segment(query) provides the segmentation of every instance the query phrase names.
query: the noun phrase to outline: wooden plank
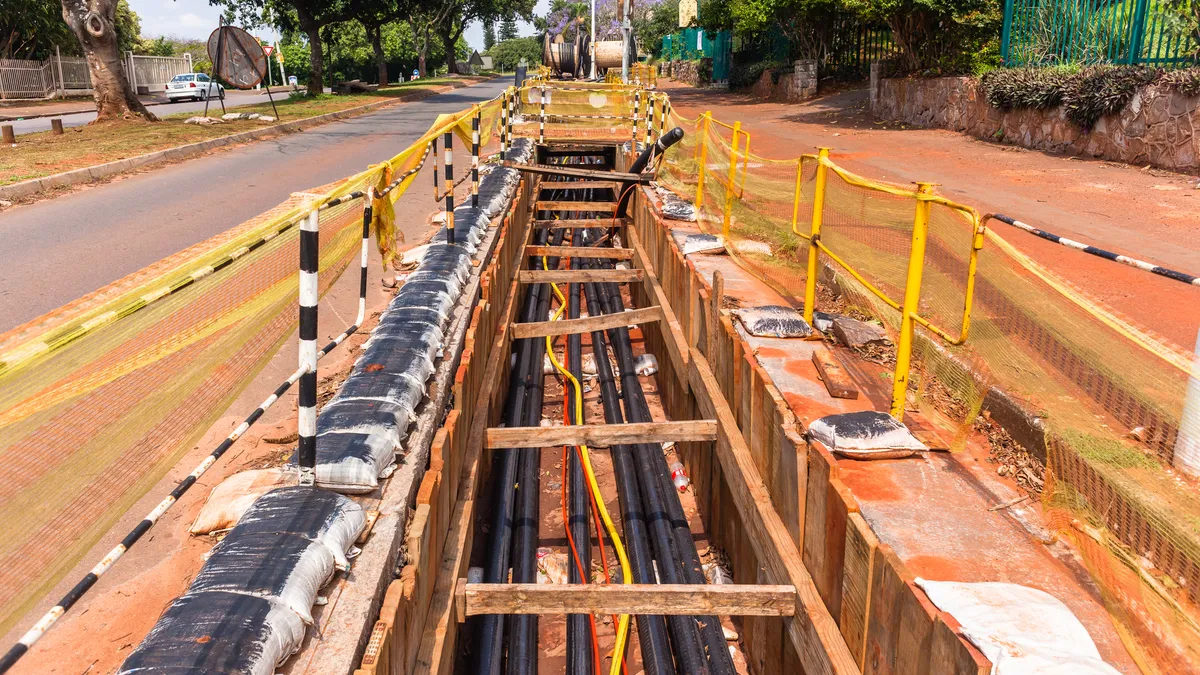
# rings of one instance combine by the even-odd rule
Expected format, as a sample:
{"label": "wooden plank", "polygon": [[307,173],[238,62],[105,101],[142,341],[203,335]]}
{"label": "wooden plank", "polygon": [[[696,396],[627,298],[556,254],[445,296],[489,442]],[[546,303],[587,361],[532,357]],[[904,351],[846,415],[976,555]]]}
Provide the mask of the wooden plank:
{"label": "wooden plank", "polygon": [[876,563],[873,572],[868,611],[865,657],[862,672],[866,675],[892,675],[901,673],[897,668],[897,653],[900,636],[900,626],[905,594],[909,592],[905,580],[901,575],[903,565],[888,546],[882,544],[878,547]]}
{"label": "wooden plank", "polygon": [[647,272],[644,281],[645,290],[651,302],[663,308],[665,317],[663,335],[664,342],[674,370],[684,392],[687,392],[687,362],[689,351],[688,342],[681,325],[674,313],[673,307],[663,289],[654,267],[635,228],[629,228],[627,232],[630,247],[634,252],[633,263]]}
{"label": "wooden plank", "polygon": [[558,284],[579,283],[620,283],[641,282],[644,277],[644,271],[640,269],[566,269],[562,270],[522,270],[518,272],[518,281],[525,284],[538,283],[554,283]]}
{"label": "wooden plank", "polygon": [[548,200],[536,202],[535,210],[540,211],[560,211],[603,212],[610,213],[615,211],[617,207],[617,202],[588,201],[556,201]]}
{"label": "wooden plank", "polygon": [[523,164],[507,160],[502,164],[506,167],[513,168],[524,173],[532,173],[544,175],[563,176],[608,180],[648,183],[655,178],[653,174],[645,174],[641,175],[629,173],[602,171],[568,167],[561,165]]}
{"label": "wooden plank", "polygon": [[870,527],[859,513],[851,513],[847,521],[843,569],[842,598],[839,622],[842,634],[861,668],[865,659],[866,628],[871,592],[871,585],[879,542]]}
{"label": "wooden plank", "polygon": [[568,246],[526,246],[526,256],[555,256],[581,258],[597,258],[627,260],[631,259],[633,255],[633,250],[628,248]]}
{"label": "wooden plank", "polygon": [[460,622],[471,616],[489,614],[524,614],[547,615],[588,614],[762,616],[791,616],[796,612],[795,587],[788,585],[766,585],[616,584],[502,584],[468,583],[460,578],[456,593],[456,603]]}
{"label": "wooden plank", "polygon": [[785,623],[789,639],[798,652],[805,672],[809,675],[858,675],[859,669],[840,634],[837,624],[827,611],[784,525],[770,503],[770,497],[739,433],[728,405],[717,393],[718,387],[707,361],[698,351],[693,351],[689,362],[692,387],[701,414],[718,420],[717,457],[721,465],[734,505],[741,516],[742,526],[761,565],[776,583],[785,582],[796,587],[797,615]]}
{"label": "wooden plank", "polygon": [[594,180],[582,180],[578,181],[545,181],[541,183],[540,190],[565,189],[571,190],[594,189],[618,189],[622,184],[618,181]]}
{"label": "wooden plank", "polygon": [[587,219],[562,219],[536,220],[532,221],[532,226],[537,229],[594,228],[608,228],[614,226],[623,226],[624,224],[622,220],[610,217],[598,217]]}
{"label": "wooden plank", "polygon": [[565,335],[603,330],[663,320],[664,316],[661,306],[653,306],[612,314],[606,314],[577,319],[512,324],[511,331],[513,339]]}
{"label": "wooden plank", "polygon": [[715,440],[717,432],[715,420],[695,420],[689,421],[562,426],[558,427],[536,427],[488,428],[486,438],[486,448],[545,448],[566,445],[585,445],[601,447],[626,444],[677,442]]}
{"label": "wooden plank", "polygon": [[931,638],[929,671],[930,675],[988,675],[991,671],[991,664],[983,654],[960,635],[961,629],[955,620],[946,614],[940,612],[934,624]]}
{"label": "wooden plank", "polygon": [[[826,606],[830,605],[831,590],[829,581],[831,576],[830,562],[827,558],[828,547],[830,536],[830,483],[831,473],[835,470],[832,462],[814,445],[808,447],[808,482],[806,500],[805,538],[803,552],[803,560]],[[841,573],[840,567],[836,572]]]}
{"label": "wooden plank", "polygon": [[850,399],[858,399],[859,392],[853,381],[833,352],[825,347],[819,347],[812,353],[812,360],[821,379],[830,395],[835,398]]}

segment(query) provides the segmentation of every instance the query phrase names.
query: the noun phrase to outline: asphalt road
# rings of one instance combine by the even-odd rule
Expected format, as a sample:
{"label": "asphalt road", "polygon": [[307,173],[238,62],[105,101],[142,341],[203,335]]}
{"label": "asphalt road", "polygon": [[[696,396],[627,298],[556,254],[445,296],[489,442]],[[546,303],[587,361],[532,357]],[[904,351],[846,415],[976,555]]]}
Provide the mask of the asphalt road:
{"label": "asphalt road", "polygon": [[0,332],[5,331],[242,222],[283,202],[291,193],[337,180],[396,154],[426,131],[438,114],[456,112],[470,104],[497,96],[509,81],[498,79],[376,112],[202,157],[34,204],[14,207],[0,213]]}
{"label": "asphalt road", "polygon": [[[265,90],[258,91],[250,90],[244,91],[226,90],[225,108],[230,108],[261,103],[268,103],[270,99]],[[191,100],[174,103],[161,103],[147,104],[148,108],[157,115],[166,115],[185,112],[203,112],[205,104],[202,100],[197,102]],[[52,117],[42,117],[4,123],[13,125],[16,135],[50,130]],[[63,120],[64,127],[82,126],[95,119],[96,113],[92,111],[56,116]],[[219,116],[221,112],[220,102],[215,98],[209,102],[209,116]],[[274,89],[271,93],[276,101],[287,99],[288,89]]]}

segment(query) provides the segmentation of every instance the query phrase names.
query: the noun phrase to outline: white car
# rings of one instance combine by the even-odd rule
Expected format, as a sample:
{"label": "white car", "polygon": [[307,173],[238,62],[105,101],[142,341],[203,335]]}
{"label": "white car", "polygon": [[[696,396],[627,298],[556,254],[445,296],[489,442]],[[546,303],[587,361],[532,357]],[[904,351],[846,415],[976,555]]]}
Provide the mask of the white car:
{"label": "white car", "polygon": [[174,102],[184,99],[189,99],[198,101],[203,100],[211,96],[216,96],[221,99],[225,99],[225,90],[220,84],[210,80],[209,76],[203,73],[177,74],[165,87],[166,95],[170,102]]}

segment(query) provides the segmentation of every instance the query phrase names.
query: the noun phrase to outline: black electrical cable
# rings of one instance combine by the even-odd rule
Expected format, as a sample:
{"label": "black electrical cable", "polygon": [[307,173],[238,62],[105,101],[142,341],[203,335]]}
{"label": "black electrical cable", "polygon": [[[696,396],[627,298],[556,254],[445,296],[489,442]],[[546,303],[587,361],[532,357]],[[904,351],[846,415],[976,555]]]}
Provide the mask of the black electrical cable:
{"label": "black electrical cable", "polygon": [[[569,583],[590,583],[590,579],[581,576],[579,566],[585,575],[589,575],[591,568],[591,532],[589,516],[589,490],[577,447],[569,450],[569,526],[578,559],[578,568],[572,560],[568,560]],[[567,616],[567,675],[591,675],[594,671],[595,658],[591,636],[590,617],[585,614],[572,614]],[[581,333],[567,336],[567,369],[578,381],[582,381],[582,358]],[[568,284],[567,313],[568,319],[580,318],[580,284]],[[573,418],[576,405],[574,387],[567,386],[567,410],[574,423],[584,422]],[[581,231],[575,230],[572,243],[575,247],[580,245]],[[573,257],[571,261],[571,269],[580,269],[580,260]]]}
{"label": "black electrical cable", "polygon": [[[657,483],[671,522],[672,536],[679,557],[675,560],[684,576],[684,583],[706,584],[700,561],[677,494],[671,488],[665,458],[660,444],[643,444],[634,449],[644,463],[647,480]],[[627,327],[608,330],[617,360],[622,382],[622,395],[626,417],[632,422],[650,422],[652,418],[634,367],[632,348]],[[709,654],[711,672],[732,675],[735,671],[718,617],[698,617],[703,642]],[[624,302],[616,283],[597,284],[602,313],[618,313],[624,311]]]}
{"label": "black electrical cable", "polygon": [[[629,445],[615,445],[610,449],[631,575],[637,584],[657,583],[646,529],[646,519],[638,486],[634,475],[636,471]],[[636,622],[643,665],[646,675],[664,675],[675,672],[664,617],[660,615],[637,615]],[[603,331],[592,331],[591,336],[593,355],[596,362],[601,392],[601,400],[606,422],[610,424],[620,424],[624,421]],[[583,284],[589,315],[602,314],[594,283]],[[591,267],[585,259],[584,269]]]}

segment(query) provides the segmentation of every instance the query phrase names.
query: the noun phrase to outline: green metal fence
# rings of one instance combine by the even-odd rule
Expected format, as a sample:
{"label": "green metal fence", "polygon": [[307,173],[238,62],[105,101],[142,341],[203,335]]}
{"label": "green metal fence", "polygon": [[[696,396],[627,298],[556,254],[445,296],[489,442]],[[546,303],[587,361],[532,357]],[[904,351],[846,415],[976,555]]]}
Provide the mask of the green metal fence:
{"label": "green metal fence", "polygon": [[662,58],[668,60],[689,60],[707,57],[713,60],[712,80],[716,82],[727,81],[732,61],[732,35],[730,31],[722,31],[714,33],[695,28],[686,28],[677,33],[662,37]]}
{"label": "green metal fence", "polygon": [[1166,67],[1177,67],[1196,64],[1199,46],[1197,0],[1035,0],[1006,0],[1001,52],[1004,65],[1011,66],[1093,63],[1135,64]]}

